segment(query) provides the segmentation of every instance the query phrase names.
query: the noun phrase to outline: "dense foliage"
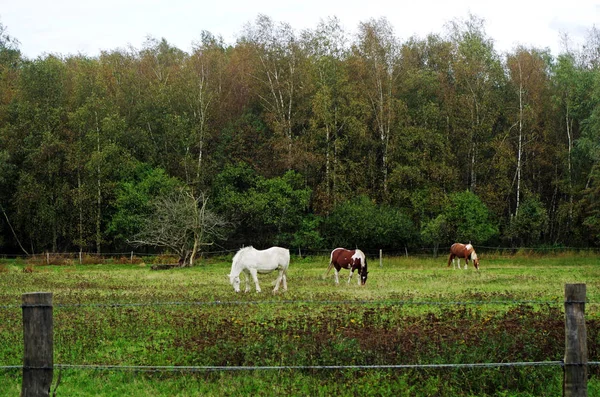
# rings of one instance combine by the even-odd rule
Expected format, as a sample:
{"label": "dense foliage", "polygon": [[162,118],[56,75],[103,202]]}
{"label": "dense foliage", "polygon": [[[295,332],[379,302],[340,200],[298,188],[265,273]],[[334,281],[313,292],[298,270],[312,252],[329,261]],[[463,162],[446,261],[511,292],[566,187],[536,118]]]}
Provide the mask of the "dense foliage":
{"label": "dense foliage", "polygon": [[520,46],[505,54],[497,53],[483,21],[474,16],[447,24],[444,33],[399,40],[386,18],[361,22],[354,37],[349,35],[335,18],[322,21],[315,29],[298,32],[263,15],[243,28],[233,46],[205,31],[189,54],[163,40],[149,39],[141,49],[111,50],[96,56],[50,54],[30,60],[22,56],[17,43],[0,24],[0,253],[80,250],[102,252],[124,247],[149,215],[158,195],[185,187],[195,198],[206,194],[208,207],[229,223],[227,239],[215,242],[232,247],[244,244],[328,248],[339,245],[394,249],[423,245],[437,247],[458,240],[481,244],[590,246],[599,244],[600,76],[600,32],[592,27],[585,45],[554,57],[548,50]]}

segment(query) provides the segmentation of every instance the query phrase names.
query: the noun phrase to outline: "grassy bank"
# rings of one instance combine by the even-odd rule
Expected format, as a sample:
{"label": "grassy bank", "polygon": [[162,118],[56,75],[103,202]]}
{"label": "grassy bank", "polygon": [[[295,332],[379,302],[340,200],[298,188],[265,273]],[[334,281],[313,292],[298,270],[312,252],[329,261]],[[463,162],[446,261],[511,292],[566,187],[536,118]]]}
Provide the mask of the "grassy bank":
{"label": "grassy bank", "polygon": [[[600,329],[598,310],[599,257],[564,255],[548,257],[483,257],[481,272],[447,269],[444,259],[384,258],[382,265],[373,257],[366,287],[344,283],[348,273],[342,273],[342,285],[334,286],[332,277],[324,279],[327,257],[292,258],[288,278],[289,292],[273,296],[270,291],[275,274],[258,276],[264,293],[235,294],[227,279],[231,258],[213,259],[194,268],[154,271],[146,264],[31,266],[25,263],[8,262],[0,263],[0,350],[0,365],[22,364],[21,293],[46,290],[54,293],[55,363],[92,366],[63,370],[56,395],[82,396],[195,395],[280,395],[553,396],[561,394],[562,370],[560,366],[465,368],[340,369],[293,369],[201,372],[179,371],[143,372],[99,369],[94,365],[149,366],[304,366],[497,363],[563,360],[564,348],[563,292],[565,283],[586,282],[589,303],[586,307],[590,360],[597,361]],[[0,370],[0,394],[18,395],[20,388],[20,370]],[[600,395],[597,368],[591,368],[590,395]]]}

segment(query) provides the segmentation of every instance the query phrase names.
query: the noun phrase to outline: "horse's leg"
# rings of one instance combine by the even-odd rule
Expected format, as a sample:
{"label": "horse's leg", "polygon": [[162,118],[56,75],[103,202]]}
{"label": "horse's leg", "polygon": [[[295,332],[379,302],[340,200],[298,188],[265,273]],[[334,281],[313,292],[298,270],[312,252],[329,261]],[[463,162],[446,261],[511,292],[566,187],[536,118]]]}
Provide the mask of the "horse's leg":
{"label": "horse's leg", "polygon": [[261,290],[259,284],[257,275],[257,271],[256,269],[252,269],[250,272],[254,281],[257,293],[261,292]]}
{"label": "horse's leg", "polygon": [[275,282],[275,286],[273,292],[274,293],[276,293],[278,290],[282,280],[283,274],[283,270],[281,269],[280,268],[278,276]]}
{"label": "horse's leg", "polygon": [[339,284],[339,270],[335,269],[335,283],[338,284]]}
{"label": "horse's leg", "polygon": [[287,283],[286,276],[286,272],[284,269],[282,276],[283,291],[287,291]]}
{"label": "horse's leg", "polygon": [[354,272],[352,268],[353,267],[350,267],[349,272],[350,273],[349,276],[347,283],[349,284],[353,275],[353,271]]}
{"label": "horse's leg", "polygon": [[246,293],[250,291],[249,277],[248,274],[249,272],[246,270],[245,269],[242,273],[244,274],[245,284],[246,285],[245,290]]}

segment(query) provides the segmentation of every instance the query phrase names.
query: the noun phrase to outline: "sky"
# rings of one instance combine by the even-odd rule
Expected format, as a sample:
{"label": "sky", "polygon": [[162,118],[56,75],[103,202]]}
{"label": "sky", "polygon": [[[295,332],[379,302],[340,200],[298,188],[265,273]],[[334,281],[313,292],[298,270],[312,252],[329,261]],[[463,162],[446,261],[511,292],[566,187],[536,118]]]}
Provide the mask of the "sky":
{"label": "sky", "polygon": [[98,1],[80,0],[0,0],[0,21],[6,33],[20,42],[19,48],[24,56],[31,59],[50,54],[66,56],[79,54],[96,57],[100,52],[130,48],[141,49],[147,38],[164,39],[183,51],[190,52],[204,30],[223,38],[227,44],[233,44],[246,24],[254,22],[259,14],[264,14],[276,22],[288,23],[297,31],[316,28],[319,21],[336,16],[348,32],[354,33],[361,22],[386,17],[396,34],[402,42],[413,36],[424,38],[431,33],[444,34],[447,22],[465,19],[471,14],[485,20],[486,35],[493,40],[495,49],[500,53],[509,52],[519,45],[550,50],[555,56],[564,51],[561,37],[565,34],[570,38],[572,49],[581,45],[590,29],[594,26],[600,28],[600,1],[586,0],[495,0],[299,0],[203,0],[102,0]]}

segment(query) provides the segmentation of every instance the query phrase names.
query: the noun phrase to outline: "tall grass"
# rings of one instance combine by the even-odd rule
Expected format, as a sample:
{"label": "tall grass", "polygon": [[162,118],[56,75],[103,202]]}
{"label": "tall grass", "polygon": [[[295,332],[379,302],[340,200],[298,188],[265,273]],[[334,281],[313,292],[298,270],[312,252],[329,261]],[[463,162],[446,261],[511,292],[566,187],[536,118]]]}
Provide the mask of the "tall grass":
{"label": "tall grass", "polygon": [[[369,279],[365,287],[356,286],[356,274],[350,284],[346,284],[347,273],[342,273],[340,286],[334,285],[332,276],[324,280],[328,257],[294,258],[288,274],[289,292],[277,295],[269,293],[276,274],[259,276],[263,293],[235,294],[228,281],[230,258],[215,259],[193,268],[153,271],[145,264],[34,266],[11,262],[1,263],[0,285],[0,365],[21,365],[22,357],[21,293],[46,290],[54,293],[55,363],[81,365],[160,366],[302,366],[426,364],[558,361],[564,356],[563,284],[580,281],[588,284],[587,326],[591,361],[597,360],[600,337],[598,257],[583,255],[542,257],[521,255],[513,257],[483,257],[481,271],[447,269],[445,258],[384,258],[381,268],[375,257],[369,261]],[[82,396],[131,396],[266,395],[547,396],[561,395],[562,369],[558,366],[541,367],[386,369],[335,370],[329,369],[143,373],[121,370],[63,369],[57,395]],[[20,388],[20,370],[0,370],[0,395],[18,395]],[[597,368],[590,368],[589,395],[600,394]]]}

